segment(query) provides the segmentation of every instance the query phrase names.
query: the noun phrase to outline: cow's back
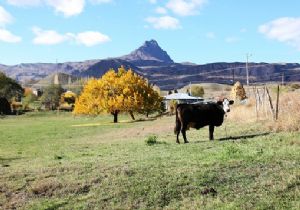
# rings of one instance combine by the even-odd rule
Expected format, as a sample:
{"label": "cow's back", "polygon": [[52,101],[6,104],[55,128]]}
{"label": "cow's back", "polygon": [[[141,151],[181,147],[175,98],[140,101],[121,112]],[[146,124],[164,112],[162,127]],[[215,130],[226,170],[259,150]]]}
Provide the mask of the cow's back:
{"label": "cow's back", "polygon": [[181,104],[177,105],[178,118],[179,118],[181,122],[185,124],[189,124],[192,123],[194,127],[198,129],[207,125],[209,125],[220,126],[223,122],[224,116],[224,112],[222,108],[222,107],[215,103],[211,103],[207,104]]}

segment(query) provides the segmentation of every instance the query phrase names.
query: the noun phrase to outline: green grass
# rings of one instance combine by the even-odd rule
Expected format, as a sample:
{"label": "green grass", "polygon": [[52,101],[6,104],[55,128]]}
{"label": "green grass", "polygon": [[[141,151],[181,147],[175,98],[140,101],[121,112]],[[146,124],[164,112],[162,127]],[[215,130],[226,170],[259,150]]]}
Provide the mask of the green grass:
{"label": "green grass", "polygon": [[121,123],[113,125],[111,116],[93,117],[74,117],[67,113],[30,113],[25,115],[8,117],[0,119],[0,208],[7,209],[15,208],[26,209],[185,209],[300,209],[300,147],[300,133],[265,133],[261,124],[237,124],[233,122],[227,122],[221,127],[215,130],[215,141],[208,141],[208,128],[187,131],[190,143],[177,145],[173,134],[174,116],[160,118],[155,120],[131,122],[126,115],[120,116]]}

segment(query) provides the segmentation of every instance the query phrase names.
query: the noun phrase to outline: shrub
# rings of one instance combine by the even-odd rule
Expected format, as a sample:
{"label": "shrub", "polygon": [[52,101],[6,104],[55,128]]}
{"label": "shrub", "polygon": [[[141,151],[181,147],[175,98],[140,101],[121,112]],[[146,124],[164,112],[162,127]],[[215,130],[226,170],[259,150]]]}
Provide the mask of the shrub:
{"label": "shrub", "polygon": [[158,143],[157,138],[157,136],[155,135],[151,135],[147,137],[146,141],[145,141],[148,146],[151,146]]}
{"label": "shrub", "polygon": [[290,85],[291,88],[295,90],[296,89],[300,89],[300,84],[294,83]]}
{"label": "shrub", "polygon": [[201,97],[203,97],[204,93],[204,88],[202,86],[198,85],[193,85],[191,88],[191,92],[192,96]]}

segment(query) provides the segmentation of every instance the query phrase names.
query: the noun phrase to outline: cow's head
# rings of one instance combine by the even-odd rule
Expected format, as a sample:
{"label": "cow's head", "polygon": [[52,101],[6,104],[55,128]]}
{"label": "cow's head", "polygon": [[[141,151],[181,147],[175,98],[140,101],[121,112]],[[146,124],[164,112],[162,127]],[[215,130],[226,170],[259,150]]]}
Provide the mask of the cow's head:
{"label": "cow's head", "polygon": [[221,106],[222,106],[223,109],[225,113],[230,112],[230,105],[231,105],[235,102],[232,100],[230,100],[226,98],[222,99],[224,100],[220,100],[216,103],[219,104]]}

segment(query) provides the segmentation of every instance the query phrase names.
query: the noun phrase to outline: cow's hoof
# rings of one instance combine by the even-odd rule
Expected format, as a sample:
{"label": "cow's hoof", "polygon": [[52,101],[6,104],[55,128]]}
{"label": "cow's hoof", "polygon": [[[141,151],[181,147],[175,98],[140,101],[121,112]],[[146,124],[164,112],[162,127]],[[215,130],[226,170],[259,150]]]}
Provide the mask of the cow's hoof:
{"label": "cow's hoof", "polygon": [[185,143],[189,143],[189,141],[185,141],[184,143],[187,144]]}
{"label": "cow's hoof", "polygon": [[178,144],[180,144],[180,142],[178,141],[175,142]]}

